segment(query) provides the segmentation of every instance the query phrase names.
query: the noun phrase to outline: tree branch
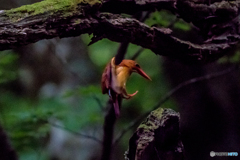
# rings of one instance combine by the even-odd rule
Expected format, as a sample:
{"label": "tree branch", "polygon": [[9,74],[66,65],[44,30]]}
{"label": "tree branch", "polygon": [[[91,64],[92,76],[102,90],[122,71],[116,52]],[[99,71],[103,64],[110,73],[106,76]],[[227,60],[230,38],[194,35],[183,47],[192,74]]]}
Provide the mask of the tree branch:
{"label": "tree branch", "polygon": [[[53,8],[45,6],[46,0],[32,5],[24,6],[13,10],[3,11],[0,14],[0,50],[5,50],[36,42],[43,39],[48,39],[56,37],[67,37],[78,36],[87,33],[93,35],[92,43],[105,38],[118,42],[125,42],[127,40],[131,43],[150,49],[157,54],[167,56],[192,62],[204,62],[213,61],[226,54],[237,44],[240,38],[239,33],[239,21],[238,14],[240,1],[229,1],[215,2],[209,5],[204,1],[193,0],[189,1],[183,0],[157,0],[153,1],[147,0],[106,0],[101,3],[96,0],[91,3],[80,0],[75,4],[51,4]],[[195,44],[188,41],[185,41],[173,36],[170,29],[164,28],[150,27],[139,21],[134,18],[128,18],[114,13],[128,13],[127,11],[134,13],[145,10],[152,11],[158,9],[166,9],[176,13],[185,20],[193,23],[197,27],[204,38],[203,42],[199,44]],[[37,12],[37,7],[46,7],[46,10]],[[124,7],[129,5],[128,9]]]}

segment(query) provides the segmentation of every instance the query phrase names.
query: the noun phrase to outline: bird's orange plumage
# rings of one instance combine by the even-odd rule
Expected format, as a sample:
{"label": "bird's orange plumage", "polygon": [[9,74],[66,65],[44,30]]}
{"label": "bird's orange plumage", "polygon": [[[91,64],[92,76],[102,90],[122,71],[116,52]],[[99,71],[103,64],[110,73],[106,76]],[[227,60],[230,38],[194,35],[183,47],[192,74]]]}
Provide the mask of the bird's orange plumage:
{"label": "bird's orange plumage", "polygon": [[132,94],[128,94],[126,90],[126,84],[127,80],[133,71],[138,73],[145,78],[151,80],[149,76],[145,73],[135,61],[131,60],[123,60],[119,65],[115,65],[115,58],[113,57],[110,63],[108,63],[102,75],[102,79],[101,83],[102,91],[103,94],[108,93],[113,102],[115,110],[115,112],[117,116],[119,115],[118,96],[128,99],[135,95],[138,91]]}

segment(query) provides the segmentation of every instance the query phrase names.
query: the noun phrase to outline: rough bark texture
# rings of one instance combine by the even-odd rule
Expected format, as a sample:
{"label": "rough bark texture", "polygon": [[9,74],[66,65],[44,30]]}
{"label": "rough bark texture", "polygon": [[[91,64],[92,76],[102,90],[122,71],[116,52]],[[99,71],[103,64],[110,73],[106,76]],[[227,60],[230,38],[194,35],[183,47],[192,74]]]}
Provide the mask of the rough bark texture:
{"label": "rough bark texture", "polygon": [[183,147],[182,143],[180,139],[179,126],[179,114],[174,111],[170,109],[165,109],[159,108],[156,110],[151,112],[151,113],[143,123],[139,126],[137,130],[131,138],[129,142],[129,148],[126,154],[126,158],[124,159],[131,160],[183,160]]}
{"label": "rough bark texture", "polygon": [[[63,38],[64,37],[78,36],[85,33],[94,35],[92,42],[93,43],[103,38],[107,38],[113,41],[122,42],[127,40],[132,43],[149,49],[158,54],[184,60],[190,62],[204,62],[213,61],[226,54],[239,42],[239,7],[240,1],[198,0],[116,0],[94,1],[80,1],[75,4],[71,4],[62,5],[56,9],[49,7],[45,10],[41,12],[25,9],[28,8],[38,8],[35,6],[42,6],[45,1],[28,6],[23,9],[19,8],[14,10],[1,11],[0,16],[0,50],[4,50],[13,48],[35,42],[43,39],[47,39],[57,37]],[[199,43],[193,43],[179,38],[172,35],[170,29],[153,27],[148,26],[138,20],[120,15],[119,13],[135,14],[140,11],[152,11],[164,9],[171,11],[186,21],[193,24],[198,30],[199,34],[204,39]]]}

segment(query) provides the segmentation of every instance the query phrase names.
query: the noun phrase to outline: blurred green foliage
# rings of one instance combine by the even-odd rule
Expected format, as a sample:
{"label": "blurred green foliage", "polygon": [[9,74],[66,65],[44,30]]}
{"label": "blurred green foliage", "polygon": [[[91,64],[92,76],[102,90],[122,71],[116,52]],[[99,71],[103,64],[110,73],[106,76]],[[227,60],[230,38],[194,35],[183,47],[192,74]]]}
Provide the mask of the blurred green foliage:
{"label": "blurred green foliage", "polygon": [[173,14],[168,11],[164,10],[160,10],[162,11],[156,11],[150,14],[149,18],[147,19],[145,23],[150,26],[165,27],[173,27],[173,29],[178,29],[184,31],[190,31],[191,29],[191,28],[190,24],[187,23],[181,19],[179,19]]}
{"label": "blurred green foliage", "polygon": [[[235,51],[237,52],[231,53],[230,54],[223,57],[218,60],[219,63],[224,63],[222,64],[226,63],[224,64],[228,63],[232,63],[239,64],[240,62],[240,53],[239,49],[238,49]],[[240,46],[237,47],[239,48]]]}
{"label": "blurred green foliage", "polygon": [[0,85],[4,85],[3,84],[16,79],[17,78],[17,74],[16,70],[18,65],[17,66],[18,60],[17,62],[18,56],[17,54],[10,51],[3,51],[2,53],[1,51],[0,58]]}
{"label": "blurred green foliage", "polygon": [[156,11],[150,14],[150,17],[146,20],[146,24],[150,26],[156,25],[162,27],[168,27],[171,23],[175,22],[176,18],[175,15],[171,14],[170,13],[170,12],[163,10],[161,11]]}
{"label": "blurred green foliage", "polygon": [[49,131],[49,127],[48,119],[52,116],[60,117],[60,112],[55,112],[60,110],[61,106],[62,105],[56,104],[60,102],[51,100],[46,100],[35,102],[27,98],[17,96],[9,92],[2,93],[0,98],[1,114],[1,123],[9,135],[12,141],[15,148],[20,152],[39,147],[39,145],[43,141],[41,140],[46,138]]}

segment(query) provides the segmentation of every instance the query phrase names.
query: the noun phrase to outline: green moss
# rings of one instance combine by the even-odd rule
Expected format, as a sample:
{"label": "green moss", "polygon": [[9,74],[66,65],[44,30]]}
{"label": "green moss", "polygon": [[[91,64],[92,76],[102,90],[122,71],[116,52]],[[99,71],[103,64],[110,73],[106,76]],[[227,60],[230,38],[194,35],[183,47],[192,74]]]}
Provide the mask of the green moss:
{"label": "green moss", "polygon": [[176,18],[175,15],[174,15],[168,11],[164,10],[160,10],[162,11],[156,11],[150,14],[150,17],[144,22],[149,26],[153,26],[153,25],[161,27],[168,27],[175,19]]}
{"label": "green moss", "polygon": [[28,16],[33,16],[38,14],[42,14],[48,12],[52,12],[52,13],[60,11],[69,11],[76,10],[78,5],[78,4],[82,3],[84,4],[88,4],[91,6],[101,3],[101,1],[99,0],[45,0],[43,1],[29,5],[25,5],[18,8],[13,9],[6,11],[6,15],[10,17],[12,21],[17,21],[22,19]]}
{"label": "green moss", "polygon": [[160,121],[163,115],[164,109],[159,107],[159,108],[151,112],[151,113],[148,117],[143,123],[139,125],[138,129],[142,128],[143,129],[146,131],[147,130],[154,130],[159,127],[157,123],[156,122],[156,121]]}
{"label": "green moss", "polygon": [[225,64],[234,63],[235,64],[240,63],[240,51],[238,50],[237,49],[236,53],[228,55],[223,57],[218,60],[218,63]]}
{"label": "green moss", "polygon": [[159,107],[159,108],[153,111],[152,112],[151,114],[155,117],[157,117],[155,118],[160,120],[161,119],[163,115],[164,109]]}
{"label": "green moss", "polygon": [[191,29],[191,25],[190,24],[186,22],[181,19],[178,19],[180,20],[175,23],[174,24],[174,28],[179,29],[185,31],[190,31]]}
{"label": "green moss", "polygon": [[84,3],[88,4],[92,6],[96,4],[101,4],[102,2],[102,0],[83,0],[83,4]]}
{"label": "green moss", "polygon": [[73,22],[76,24],[80,24],[82,22],[80,21],[82,20],[78,19]]}

